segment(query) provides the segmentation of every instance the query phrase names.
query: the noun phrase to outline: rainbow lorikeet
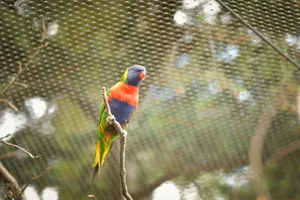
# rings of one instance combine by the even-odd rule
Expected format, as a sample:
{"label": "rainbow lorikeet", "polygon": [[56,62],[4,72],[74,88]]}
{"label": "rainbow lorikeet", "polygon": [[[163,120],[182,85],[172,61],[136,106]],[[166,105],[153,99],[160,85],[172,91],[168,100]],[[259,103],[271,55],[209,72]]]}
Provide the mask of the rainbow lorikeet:
{"label": "rainbow lorikeet", "polygon": [[[122,128],[125,129],[132,117],[135,113],[138,107],[139,95],[138,97],[139,90],[139,86],[142,80],[144,80],[146,76],[146,69],[139,65],[133,65],[125,70],[124,74],[118,83],[112,87],[107,91],[107,97],[111,112],[114,116],[117,122],[119,122]],[[113,142],[119,137],[119,133],[113,127],[106,124],[106,120],[108,116],[105,107],[104,102],[102,102],[100,108],[99,120],[98,129],[98,141],[97,143],[94,161],[94,169],[93,180],[98,171],[100,174],[100,167],[104,162],[112,147]]]}

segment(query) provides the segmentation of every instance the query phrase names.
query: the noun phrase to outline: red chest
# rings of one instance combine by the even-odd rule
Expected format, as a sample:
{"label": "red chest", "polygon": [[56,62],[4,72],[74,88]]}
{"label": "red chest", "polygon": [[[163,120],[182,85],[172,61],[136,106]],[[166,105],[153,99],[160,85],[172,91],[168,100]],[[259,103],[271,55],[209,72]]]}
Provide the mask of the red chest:
{"label": "red chest", "polygon": [[109,100],[112,98],[116,99],[120,101],[125,102],[132,106],[137,106],[138,102],[138,96],[139,88],[135,86],[132,86],[122,82],[120,82],[114,86],[110,89],[110,93],[108,97],[108,101]]}

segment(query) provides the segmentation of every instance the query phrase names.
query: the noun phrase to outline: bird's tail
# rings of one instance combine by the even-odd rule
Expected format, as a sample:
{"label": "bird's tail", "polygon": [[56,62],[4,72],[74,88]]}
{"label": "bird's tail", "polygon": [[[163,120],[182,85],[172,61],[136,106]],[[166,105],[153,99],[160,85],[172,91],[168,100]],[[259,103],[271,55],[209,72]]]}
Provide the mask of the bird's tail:
{"label": "bird's tail", "polygon": [[93,164],[94,169],[93,174],[92,181],[93,183],[96,175],[96,174],[100,174],[100,168],[101,164],[100,157],[101,151],[100,144],[100,140],[98,137],[98,141],[96,147],[94,162],[94,166]]}
{"label": "bird's tail", "polygon": [[[93,174],[92,183],[94,180],[96,175],[99,174],[100,174],[100,169],[104,162],[111,149],[112,145],[112,141],[111,141],[107,144],[104,142],[104,148],[101,148],[101,141],[99,137],[98,140],[96,148],[94,162],[94,166],[93,164],[94,170]],[[103,141],[109,141],[110,140],[105,140]]]}

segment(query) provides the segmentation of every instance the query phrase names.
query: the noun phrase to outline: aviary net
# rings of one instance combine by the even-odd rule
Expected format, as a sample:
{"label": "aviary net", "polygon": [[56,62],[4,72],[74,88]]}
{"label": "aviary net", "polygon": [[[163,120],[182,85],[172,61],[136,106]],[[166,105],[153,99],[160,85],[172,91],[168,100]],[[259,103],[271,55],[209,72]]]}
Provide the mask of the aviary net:
{"label": "aviary net", "polygon": [[[96,198],[108,200],[121,199],[119,171],[119,149],[118,140],[114,144],[112,150],[94,183],[91,182],[102,88],[109,88],[119,81],[126,68],[136,64],[143,65],[147,70],[147,76],[140,86],[140,96],[139,109],[127,128],[126,166],[127,186],[134,200],[224,199],[263,200],[300,199],[300,194],[298,189],[300,172],[299,164],[300,130],[299,126],[300,112],[299,74],[298,70],[300,57],[300,1],[234,0],[104,0],[100,1],[62,0],[0,0],[0,137],[10,136],[2,140],[18,145],[35,155],[41,154],[42,158],[33,159],[21,150],[2,142],[0,149],[1,170],[6,169],[24,190],[24,197],[29,200],[67,200]],[[7,177],[1,172],[0,199],[8,199]]]}

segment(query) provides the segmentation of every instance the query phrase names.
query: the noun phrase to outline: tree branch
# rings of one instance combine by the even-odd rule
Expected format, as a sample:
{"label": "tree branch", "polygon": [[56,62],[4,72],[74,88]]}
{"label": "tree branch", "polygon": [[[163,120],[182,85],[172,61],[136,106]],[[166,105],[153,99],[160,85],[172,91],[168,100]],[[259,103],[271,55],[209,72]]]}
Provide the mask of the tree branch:
{"label": "tree branch", "polygon": [[126,174],[125,161],[125,157],[126,139],[126,135],[121,135],[120,142],[120,173],[121,181],[122,193],[126,200],[132,200],[132,198],[129,193],[128,190],[126,180]]}
{"label": "tree branch", "polygon": [[6,169],[2,163],[0,163],[0,174],[7,182],[5,185],[6,190],[5,199],[12,200],[23,200],[22,190],[21,189],[18,183],[12,174]]}
{"label": "tree branch", "polygon": [[40,39],[41,44],[39,45],[31,56],[27,63],[25,65],[23,69],[22,70],[22,65],[19,61],[18,70],[17,74],[13,77],[8,85],[4,88],[0,94],[0,97],[4,97],[3,96],[8,90],[15,82],[22,73],[22,72],[26,70],[26,69],[33,60],[35,56],[39,53],[40,49],[41,49],[48,46],[48,45],[46,42],[44,45],[43,41],[44,42],[46,38],[46,27],[42,16],[41,19],[42,29],[42,33],[41,40]]}
{"label": "tree branch", "polygon": [[296,140],[279,149],[280,150],[271,155],[265,163],[266,167],[267,166],[281,159],[289,154],[294,152],[298,150],[300,147],[300,140]]}
{"label": "tree branch", "polygon": [[[22,73],[30,64],[33,60],[35,56],[39,53],[40,49],[41,49],[48,46],[48,43],[44,43],[45,40],[47,35],[46,32],[46,28],[43,17],[41,17],[42,30],[41,41],[40,39],[41,44],[37,47],[36,48],[34,52],[30,57],[26,64],[25,64],[24,68],[22,68],[22,64],[23,63],[19,62],[18,69],[17,73],[15,75],[10,81],[6,87],[1,91],[0,96],[0,102],[3,102],[9,105],[15,112],[19,111],[19,109],[11,102],[8,99],[2,98],[5,93],[9,90],[14,83],[22,86],[26,88],[27,88],[27,85],[16,81]],[[23,199],[23,195],[22,194],[25,188],[22,191],[16,180],[2,164],[0,162],[0,173],[9,183],[5,185],[7,192],[5,196],[5,199],[21,200]],[[12,146],[21,150],[27,154],[32,158],[39,158],[42,156],[40,155],[34,155],[30,153],[30,152],[19,146],[6,141],[3,139],[7,138],[10,134],[0,138],[0,143],[6,144],[7,145]],[[33,178],[32,180],[34,180],[42,176],[50,170],[50,168],[47,172],[47,170],[41,174]]]}
{"label": "tree branch", "polygon": [[9,105],[15,112],[18,112],[19,110],[13,103],[6,99],[0,97],[0,101],[5,103]]}
{"label": "tree branch", "polygon": [[27,154],[32,158],[39,158],[43,156],[39,154],[38,155],[34,155],[30,153],[30,152],[23,148],[15,144],[13,144],[4,140],[2,140],[10,135],[9,133],[8,135],[2,138],[0,138],[0,143],[6,144],[7,145],[12,146],[21,150]]}
{"label": "tree branch", "polygon": [[15,85],[19,85],[25,88],[28,88],[28,85],[27,84],[15,81],[14,83]]}
{"label": "tree branch", "polygon": [[[277,112],[276,107],[283,104],[282,103],[286,97],[285,89],[288,85],[284,84],[278,90],[275,94],[272,100],[268,102],[268,105],[265,110],[261,115],[255,130],[254,135],[251,142],[249,150],[249,163],[250,169],[252,173],[252,179],[256,188],[257,198],[264,198],[268,200],[273,199],[269,191],[264,177],[263,170],[262,154],[264,141],[266,137],[271,126],[272,119],[276,116]],[[271,158],[271,160],[279,156],[280,158],[280,154]]]}
{"label": "tree branch", "polygon": [[2,163],[0,163],[0,174],[10,183],[14,186],[20,188],[18,183],[17,182],[17,181],[10,172],[6,169]]}
{"label": "tree branch", "polygon": [[34,180],[38,179],[43,176],[51,170],[51,167],[47,167],[43,172],[37,175],[35,175],[30,179]]}
{"label": "tree branch", "polygon": [[34,181],[38,179],[48,173],[51,169],[51,167],[47,167],[44,171],[37,175],[34,174],[33,178],[32,176],[31,178],[27,184],[23,187],[21,191],[22,191],[22,194],[30,184]]}
{"label": "tree branch", "polygon": [[103,94],[102,94],[107,114],[108,112],[108,118],[106,119],[108,124],[109,125],[114,127],[120,135],[120,172],[121,184],[122,194],[125,198],[127,200],[133,200],[128,191],[126,180],[126,176],[125,159],[126,138],[127,133],[116,120],[114,116],[112,115],[110,107],[108,101],[106,93],[106,89],[104,86],[102,89]]}
{"label": "tree branch", "polygon": [[250,169],[252,173],[253,179],[252,179],[256,188],[257,196],[265,196],[268,200],[272,199],[270,194],[264,178],[263,169],[263,165],[261,156],[262,154],[264,141],[269,129],[271,125],[272,118],[276,115],[276,111],[273,104],[271,103],[262,114],[255,130],[254,135],[251,142],[249,152],[249,161]]}

